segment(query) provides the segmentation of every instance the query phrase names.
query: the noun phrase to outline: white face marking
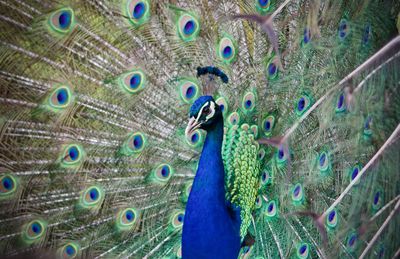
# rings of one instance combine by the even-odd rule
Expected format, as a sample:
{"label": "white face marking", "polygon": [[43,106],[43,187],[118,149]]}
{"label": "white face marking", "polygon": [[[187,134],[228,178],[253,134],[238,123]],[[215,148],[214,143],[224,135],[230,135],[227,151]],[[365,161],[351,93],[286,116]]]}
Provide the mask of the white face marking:
{"label": "white face marking", "polygon": [[208,102],[204,104],[201,108],[196,119],[196,121],[197,123],[199,119],[202,114],[203,109],[210,103]]}
{"label": "white face marking", "polygon": [[[205,122],[206,122],[214,116],[216,111],[215,110],[215,103],[213,102],[206,102],[201,108],[196,118],[194,116],[190,118],[189,122],[185,130],[185,135],[187,136],[192,132],[201,127],[201,125]],[[210,106],[210,112],[206,117],[205,121],[201,123],[198,122],[202,114],[204,108],[208,106],[209,104]]]}
{"label": "white face marking", "polygon": [[214,102],[211,102],[210,105],[210,112],[208,116],[207,114],[206,121],[207,121],[214,116],[215,112],[215,106]]}

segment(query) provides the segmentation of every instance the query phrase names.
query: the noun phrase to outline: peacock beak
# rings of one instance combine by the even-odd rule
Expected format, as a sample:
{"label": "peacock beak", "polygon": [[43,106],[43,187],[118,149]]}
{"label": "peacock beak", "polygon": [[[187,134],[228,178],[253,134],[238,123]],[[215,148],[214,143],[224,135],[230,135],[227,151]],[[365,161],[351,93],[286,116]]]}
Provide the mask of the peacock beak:
{"label": "peacock beak", "polygon": [[193,132],[197,129],[200,128],[201,124],[202,123],[198,122],[198,118],[192,117],[191,117],[185,130],[185,136],[187,137]]}

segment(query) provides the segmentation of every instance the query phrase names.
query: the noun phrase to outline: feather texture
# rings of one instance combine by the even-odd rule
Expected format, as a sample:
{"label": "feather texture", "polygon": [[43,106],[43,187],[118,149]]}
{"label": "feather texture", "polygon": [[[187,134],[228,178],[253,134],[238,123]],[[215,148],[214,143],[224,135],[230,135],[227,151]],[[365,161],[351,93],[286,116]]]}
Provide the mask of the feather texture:
{"label": "feather texture", "polygon": [[[400,68],[399,2],[390,0],[349,1],[313,0],[156,1],[144,0],[87,0],[44,1],[10,0],[0,2],[0,252],[3,257],[118,258],[179,258],[183,257],[276,258],[391,258],[399,254],[399,182]],[[219,115],[218,130],[213,124],[185,130],[188,123],[213,121]],[[206,102],[210,112],[201,117]]]}

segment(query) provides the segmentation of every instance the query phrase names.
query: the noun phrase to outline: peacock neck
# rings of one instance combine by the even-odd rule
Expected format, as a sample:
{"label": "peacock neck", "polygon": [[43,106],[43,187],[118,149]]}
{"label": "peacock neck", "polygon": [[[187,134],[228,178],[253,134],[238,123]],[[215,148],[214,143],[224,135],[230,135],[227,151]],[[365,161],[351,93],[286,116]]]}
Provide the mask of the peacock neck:
{"label": "peacock neck", "polygon": [[215,156],[218,152],[219,158],[220,156],[222,160],[221,153],[221,152],[223,137],[223,126],[224,126],[222,117],[218,118],[216,122],[211,126],[207,133],[206,139],[203,147],[203,151],[202,153],[206,152],[209,150],[215,152]]}
{"label": "peacock neck", "polygon": [[216,197],[225,197],[224,190],[224,173],[223,162],[221,152],[222,145],[223,139],[223,121],[222,116],[210,127],[207,131],[207,134],[201,155],[193,187],[195,191],[204,191],[204,188],[207,188],[208,192],[213,193],[212,195],[219,195]]}

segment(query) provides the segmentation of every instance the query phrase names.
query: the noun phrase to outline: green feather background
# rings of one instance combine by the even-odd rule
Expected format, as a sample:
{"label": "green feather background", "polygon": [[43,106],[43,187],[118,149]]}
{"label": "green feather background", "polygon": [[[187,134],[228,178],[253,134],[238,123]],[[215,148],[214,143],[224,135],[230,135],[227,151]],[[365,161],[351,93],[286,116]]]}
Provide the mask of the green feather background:
{"label": "green feather background", "polygon": [[[388,0],[340,1],[320,0],[255,1],[251,0],[215,1],[172,0],[168,1],[133,0],[44,1],[30,0],[0,1],[0,253],[3,257],[64,258],[181,258],[181,234],[184,212],[205,134],[199,130],[187,137],[184,133],[190,106],[209,86],[216,89],[213,95],[218,104],[224,106],[225,132],[223,155],[226,174],[226,198],[242,208],[242,238],[249,232],[255,239],[254,246],[242,248],[240,258],[394,258],[399,256],[400,156],[399,150],[400,112],[400,17],[400,3]],[[280,53],[275,53],[273,43],[257,23],[242,19],[231,19],[236,14],[273,15],[273,26]],[[196,67],[217,66],[229,77],[229,84],[196,77]],[[184,33],[186,21],[193,21],[193,32]],[[145,9],[142,13],[134,14],[138,3]],[[224,55],[227,45],[231,54]]]}

